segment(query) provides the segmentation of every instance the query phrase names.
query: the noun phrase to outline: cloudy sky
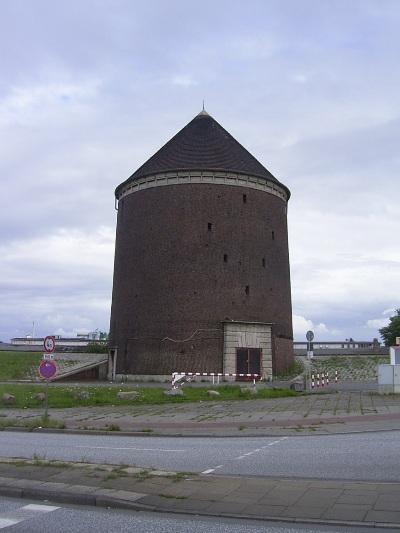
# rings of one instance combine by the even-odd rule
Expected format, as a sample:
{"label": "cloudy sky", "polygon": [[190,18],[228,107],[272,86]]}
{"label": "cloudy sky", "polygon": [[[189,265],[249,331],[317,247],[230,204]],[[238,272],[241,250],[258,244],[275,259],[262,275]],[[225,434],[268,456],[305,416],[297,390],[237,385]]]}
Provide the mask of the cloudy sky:
{"label": "cloudy sky", "polygon": [[78,331],[109,330],[116,215],[113,190],[193,118],[204,108],[293,193],[289,203],[289,229],[294,333],[296,340],[304,340],[307,329],[315,331],[315,340],[372,340],[400,303],[400,154],[400,2],[396,0],[132,0],[0,0],[0,196],[0,341],[34,332],[37,337],[49,334],[74,335]]}

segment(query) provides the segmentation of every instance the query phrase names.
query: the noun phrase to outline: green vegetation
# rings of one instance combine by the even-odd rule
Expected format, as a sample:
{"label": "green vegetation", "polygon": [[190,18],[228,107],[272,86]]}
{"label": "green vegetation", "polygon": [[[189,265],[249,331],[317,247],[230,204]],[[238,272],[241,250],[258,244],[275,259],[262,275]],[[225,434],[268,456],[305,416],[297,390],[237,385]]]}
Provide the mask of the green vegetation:
{"label": "green vegetation", "polygon": [[278,372],[274,375],[274,379],[277,380],[285,380],[290,379],[302,374],[304,370],[304,365],[295,358],[293,362],[291,364],[289,368],[284,371],[280,372]]}
{"label": "green vegetation", "polygon": [[107,354],[108,352],[108,343],[106,342],[102,342],[96,341],[98,342],[89,342],[85,348],[85,353],[94,354]]}
{"label": "green vegetation", "polygon": [[[274,398],[296,396],[295,392],[287,388],[279,389],[259,388],[257,396],[253,396],[251,392],[242,391],[239,385],[223,385],[216,388],[220,395],[217,400],[207,395],[208,387],[196,387],[184,386],[184,396],[165,396],[163,388],[150,388],[140,389],[136,387],[124,386],[122,390],[117,387],[103,386],[83,388],[74,386],[48,385],[48,403],[50,408],[70,408],[82,406],[129,405],[148,404],[163,404],[193,402],[203,401],[244,400],[251,398]],[[2,406],[4,410],[16,408],[36,408],[43,405],[43,401],[37,400],[36,395],[40,392],[45,392],[45,385],[41,384],[0,384],[0,398],[6,392],[10,394],[16,398],[16,403]],[[127,391],[137,391],[137,398],[117,399],[116,395],[119,390]],[[78,393],[86,389],[89,393],[89,399],[74,398]]]}
{"label": "green vegetation", "polygon": [[38,374],[38,369],[40,364],[43,359],[43,353],[33,352],[7,351],[0,351],[0,381],[15,380],[24,379],[27,374],[34,369]]}
{"label": "green vegetation", "polygon": [[330,379],[332,381],[335,375],[335,371],[337,370],[339,379],[354,379],[358,380],[369,379],[373,379],[377,377],[377,366],[383,364],[389,364],[390,360],[389,355],[355,356],[334,356],[330,357],[326,356],[315,356],[312,360],[312,371],[315,373],[320,372],[329,373]]}
{"label": "green vegetation", "polygon": [[396,337],[400,337],[400,309],[396,309],[396,314],[389,318],[389,325],[380,329],[379,332],[381,336],[385,343],[385,346],[392,346],[396,345]]}

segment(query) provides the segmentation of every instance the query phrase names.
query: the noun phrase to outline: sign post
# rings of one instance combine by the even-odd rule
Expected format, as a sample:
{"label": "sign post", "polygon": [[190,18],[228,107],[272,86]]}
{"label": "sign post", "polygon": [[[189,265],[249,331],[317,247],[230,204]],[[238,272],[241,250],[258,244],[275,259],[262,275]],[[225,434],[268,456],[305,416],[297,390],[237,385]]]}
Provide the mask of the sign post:
{"label": "sign post", "polygon": [[50,379],[53,378],[57,371],[57,367],[53,361],[47,359],[48,356],[54,352],[55,348],[55,342],[54,337],[50,336],[46,336],[44,340],[43,344],[45,352],[43,361],[39,367],[39,372],[41,376],[46,379],[45,400],[45,420],[47,420],[48,414],[48,384]]}
{"label": "sign post", "polygon": [[307,345],[307,355],[309,362],[309,385],[310,393],[312,390],[312,368],[311,359],[313,358],[312,341],[314,339],[314,335],[313,331],[309,330],[306,334],[306,338],[308,342]]}

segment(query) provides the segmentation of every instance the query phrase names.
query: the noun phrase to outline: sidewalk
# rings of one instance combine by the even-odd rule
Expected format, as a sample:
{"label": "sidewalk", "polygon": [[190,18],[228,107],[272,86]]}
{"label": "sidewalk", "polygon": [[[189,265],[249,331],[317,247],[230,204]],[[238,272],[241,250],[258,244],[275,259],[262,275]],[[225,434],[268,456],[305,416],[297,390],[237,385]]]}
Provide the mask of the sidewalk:
{"label": "sidewalk", "polygon": [[24,462],[9,463],[6,459],[0,459],[0,494],[4,496],[40,500],[52,503],[66,503],[145,511],[170,512],[214,516],[249,518],[273,521],[387,528],[400,529],[400,483],[364,483],[329,481],[289,480],[214,476],[160,472],[121,466],[96,465],[76,463],[56,463]]}
{"label": "sidewalk", "polygon": [[[335,525],[380,527],[400,530],[400,482],[386,483],[232,477],[209,475],[160,472],[125,466],[115,466],[48,462],[44,461],[15,461],[0,458],[0,494],[7,496],[139,510],[188,513],[302,523],[319,523]],[[104,434],[107,424],[118,424],[121,430],[117,435],[227,435],[250,437],[254,435],[288,435],[387,430],[400,430],[400,396],[393,395],[385,396],[363,391],[331,391],[327,393],[264,401],[255,399],[238,402],[205,402],[201,404],[99,408],[85,408],[70,410],[51,410],[51,419],[62,420],[67,428],[53,431],[80,432],[84,426],[94,428]],[[33,415],[25,412],[18,414],[23,417]]]}

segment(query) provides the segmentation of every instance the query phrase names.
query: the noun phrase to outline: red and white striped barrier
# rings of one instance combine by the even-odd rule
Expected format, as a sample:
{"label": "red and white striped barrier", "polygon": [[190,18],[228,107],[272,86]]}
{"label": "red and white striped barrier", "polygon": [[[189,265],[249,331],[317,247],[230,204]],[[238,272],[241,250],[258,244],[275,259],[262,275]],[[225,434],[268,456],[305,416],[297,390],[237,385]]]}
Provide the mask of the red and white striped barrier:
{"label": "red and white striped barrier", "polygon": [[222,377],[245,377],[252,378],[254,383],[254,388],[256,379],[262,378],[260,374],[249,374],[227,373],[202,373],[174,372],[172,375],[172,387],[174,390],[185,383],[178,383],[182,378],[189,377],[190,378],[184,382],[189,381],[193,378],[201,376]]}
{"label": "red and white striped barrier", "polygon": [[[316,381],[315,380],[315,375],[313,374],[312,373],[311,380],[311,387],[313,391],[315,387],[315,384],[317,388],[319,388],[321,383],[321,387],[327,386],[331,385],[330,384],[329,372],[322,372],[320,376],[319,372],[316,373]],[[335,374],[335,383],[339,382],[338,381],[338,372],[336,369]]]}

